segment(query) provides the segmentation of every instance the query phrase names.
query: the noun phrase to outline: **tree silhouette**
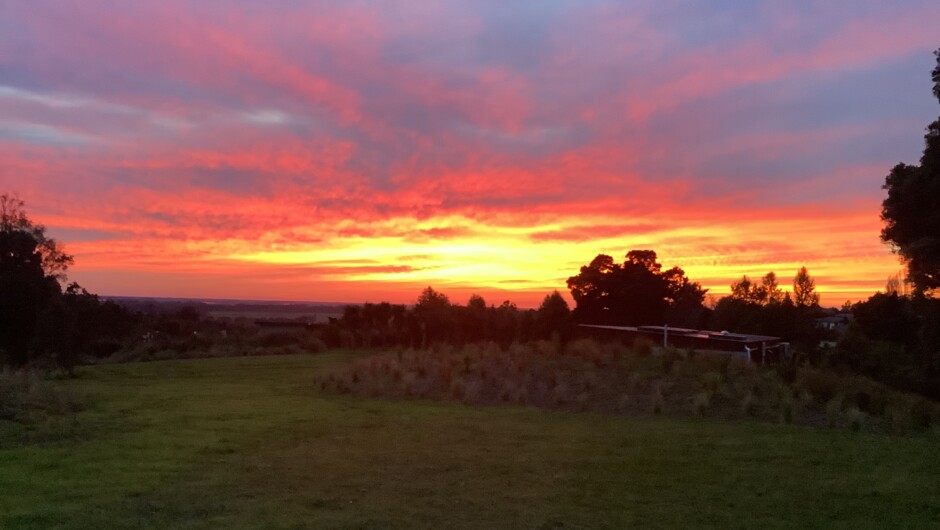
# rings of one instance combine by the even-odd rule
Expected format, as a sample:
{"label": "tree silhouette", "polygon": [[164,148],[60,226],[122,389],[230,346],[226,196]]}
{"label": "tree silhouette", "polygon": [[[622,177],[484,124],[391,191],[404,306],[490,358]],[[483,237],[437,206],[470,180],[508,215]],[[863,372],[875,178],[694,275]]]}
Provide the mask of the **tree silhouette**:
{"label": "tree silhouette", "polygon": [[817,307],[819,304],[819,296],[815,289],[815,282],[809,274],[805,266],[800,268],[794,278],[793,285],[793,302],[798,307]]}
{"label": "tree silhouette", "polygon": [[763,305],[781,303],[785,299],[785,294],[779,287],[775,273],[771,271],[764,276],[759,284],[749,279],[747,275],[744,275],[741,280],[731,284],[731,297],[749,303]]}
{"label": "tree silhouette", "polygon": [[[940,286],[940,118],[929,125],[925,137],[925,147],[919,166],[898,163],[886,178],[883,188],[889,193],[883,202],[881,216],[885,223],[881,236],[883,241],[890,244],[907,264],[909,278],[916,294],[923,294]],[[933,92],[940,101],[940,49],[935,52],[938,64],[932,72]]]}
{"label": "tree silhouette", "polygon": [[[20,244],[33,245],[29,252],[37,255],[44,275],[64,281],[64,273],[73,262],[73,257],[63,252],[57,241],[47,236],[43,225],[36,224],[29,219],[25,212],[25,206],[23,201],[8,194],[1,194],[0,199],[0,234],[14,238],[20,238]],[[4,253],[0,258],[10,259],[14,262],[23,262],[24,256],[7,255],[7,248]],[[18,247],[18,250],[25,250],[27,247]]]}
{"label": "tree silhouette", "polygon": [[445,294],[438,292],[429,286],[420,293],[413,311],[420,325],[422,346],[428,346],[431,342],[446,341],[453,332],[453,310],[449,299]]}
{"label": "tree silhouette", "polygon": [[550,338],[554,337],[561,338],[566,334],[570,313],[569,305],[557,290],[544,298],[537,312],[538,334],[544,338]]}
{"label": "tree silhouette", "polygon": [[489,339],[489,328],[488,330],[489,311],[484,298],[477,294],[472,294],[469,299],[466,306],[459,308],[459,314],[458,323],[461,330],[461,342],[467,342],[484,341]]}
{"label": "tree silhouette", "polygon": [[588,265],[581,267],[579,274],[568,279],[567,284],[577,305],[575,311],[577,318],[583,322],[629,325],[662,324],[670,318],[670,310],[682,305],[684,314],[701,307],[706,292],[700,285],[689,280],[682,269],[675,267],[664,272],[655,252],[650,250],[630,250],[622,264],[615,263],[610,256],[603,254],[596,256]]}
{"label": "tree silhouette", "polygon": [[0,196],[0,357],[9,364],[22,365],[28,361],[34,348],[42,316],[49,311],[57,297],[61,296],[60,280],[64,280],[64,274],[73,257],[62,252],[55,240],[46,236],[44,227],[32,222],[25,213],[23,201],[6,194]]}
{"label": "tree silhouette", "polygon": [[940,48],[934,52],[937,59],[937,65],[934,69],[932,73],[932,79],[934,82],[933,90],[933,94],[940,100]]}

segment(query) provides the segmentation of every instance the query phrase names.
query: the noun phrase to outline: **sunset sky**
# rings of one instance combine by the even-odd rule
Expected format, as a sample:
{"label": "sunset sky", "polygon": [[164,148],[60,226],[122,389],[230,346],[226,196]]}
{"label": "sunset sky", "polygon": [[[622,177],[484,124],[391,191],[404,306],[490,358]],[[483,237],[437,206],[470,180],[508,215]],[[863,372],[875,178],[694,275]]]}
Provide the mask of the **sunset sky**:
{"label": "sunset sky", "polygon": [[0,190],[19,194],[31,214],[76,257],[69,277],[98,294],[286,300],[411,302],[429,284],[462,303],[474,291],[496,304],[506,299],[531,307],[600,252],[620,258],[630,249],[656,249],[664,266],[681,265],[692,279],[722,295],[740,275],[760,276],[772,269],[787,282],[801,265],[808,266],[827,305],[869,296],[901,265],[879,238],[881,185],[893,164],[919,160],[925,126],[940,113],[931,90],[932,51],[940,45],[940,1],[906,1],[511,1],[180,1],[0,1]]}

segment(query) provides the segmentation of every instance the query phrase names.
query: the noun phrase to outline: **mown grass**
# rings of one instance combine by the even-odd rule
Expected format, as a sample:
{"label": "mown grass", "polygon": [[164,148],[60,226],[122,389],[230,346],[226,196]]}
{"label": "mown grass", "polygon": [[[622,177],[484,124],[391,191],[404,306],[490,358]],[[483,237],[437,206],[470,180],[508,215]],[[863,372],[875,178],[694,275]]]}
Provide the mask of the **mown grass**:
{"label": "mown grass", "polygon": [[940,484],[935,466],[940,453],[936,440],[745,422],[725,422],[699,419],[629,418],[586,412],[551,411],[519,406],[476,407],[427,401],[384,401],[315,391],[312,380],[326,368],[350,361],[356,354],[329,354],[318,356],[260,357],[175,361],[88,367],[79,380],[58,383],[81,395],[89,407],[74,418],[82,427],[76,436],[0,448],[0,528],[630,528],[720,527],[725,528],[925,528],[940,522]]}

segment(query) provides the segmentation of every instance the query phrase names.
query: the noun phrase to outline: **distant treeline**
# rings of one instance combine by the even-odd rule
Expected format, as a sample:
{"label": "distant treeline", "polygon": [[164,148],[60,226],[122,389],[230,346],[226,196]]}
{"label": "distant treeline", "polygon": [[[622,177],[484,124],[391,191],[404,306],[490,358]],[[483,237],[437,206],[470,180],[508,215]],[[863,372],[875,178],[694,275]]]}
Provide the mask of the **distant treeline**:
{"label": "distant treeline", "polygon": [[557,291],[547,295],[538,309],[520,309],[508,300],[498,305],[488,305],[480,295],[472,295],[466,305],[453,304],[445,294],[427,286],[412,307],[401,304],[379,303],[347,306],[341,318],[333,319],[318,332],[327,345],[337,347],[379,347],[400,346],[420,348],[431,346],[438,343],[461,344],[476,342],[494,342],[507,347],[512,343],[544,339],[564,340],[570,336],[572,323],[568,304]]}
{"label": "distant treeline", "polygon": [[[663,269],[653,251],[629,251],[623,263],[617,263],[609,256],[600,254],[567,282],[577,306],[572,310],[557,291],[546,296],[538,309],[519,309],[509,301],[490,306],[476,294],[464,305],[452,303],[447,296],[428,286],[411,307],[387,303],[346,306],[343,315],[319,330],[319,337],[330,347],[400,347],[424,348],[439,344],[459,345],[482,341],[494,342],[505,348],[512,344],[540,340],[566,342],[585,334],[578,324],[602,324],[631,326],[652,324],[778,336],[791,343],[796,363],[840,371],[861,373],[896,387],[940,399],[940,300],[897,292],[879,293],[855,305],[847,303],[838,310],[821,308],[814,281],[804,266],[793,277],[792,291],[780,288],[775,272],[770,272],[757,281],[746,277],[731,284],[731,294],[718,300],[711,308],[705,304],[706,290],[686,277],[681,268]],[[830,329],[819,324],[822,318],[840,314],[846,316],[844,329]]]}
{"label": "distant treeline", "polygon": [[667,324],[674,327],[723,330],[779,336],[793,343],[812,360],[820,340],[833,338],[832,333],[814,326],[814,319],[830,313],[819,306],[812,279],[804,267],[795,276],[793,294],[778,287],[775,273],[769,273],[756,285],[746,277],[732,285],[732,295],[721,299],[712,309],[705,305],[706,290],[688,278],[681,268],[663,269],[654,250],[635,250],[628,253],[624,262],[618,264],[608,255],[599,255],[566,282],[576,303],[573,310],[558,291],[547,294],[538,309],[520,309],[510,301],[491,306],[479,295],[472,295],[465,305],[454,303],[444,294],[429,286],[422,292],[413,306],[385,303],[346,306],[341,318],[334,319],[320,332],[327,345],[351,347],[391,346],[424,347],[437,343],[458,344],[489,341],[504,345],[546,339],[566,341],[585,333],[579,324],[596,324],[630,326]]}
{"label": "distant treeline", "polygon": [[[774,335],[791,342],[799,363],[860,372],[898,387],[940,398],[940,302],[919,291],[909,295],[889,286],[890,294],[876,294],[867,301],[841,308],[841,313],[854,315],[854,322],[844,334],[815,326],[815,320],[833,312],[820,307],[813,280],[804,267],[794,275],[792,291],[781,289],[773,272],[754,282],[745,276],[731,285],[731,294],[708,307],[705,288],[689,279],[681,268],[664,269],[653,250],[632,250],[621,263],[606,255],[599,255],[566,282],[576,306],[572,309],[558,291],[547,294],[538,309],[521,309],[509,301],[492,305],[476,294],[461,306],[430,286],[422,291],[413,305],[382,303],[345,306],[340,315],[314,327],[294,327],[292,331],[259,330],[251,317],[212,318],[205,305],[178,303],[163,306],[137,302],[122,304],[102,300],[73,283],[65,285],[64,274],[72,259],[25,216],[20,200],[0,195],[0,359],[5,366],[49,366],[71,372],[78,363],[98,359],[155,359],[191,356],[283,353],[297,351],[320,351],[326,347],[399,347],[426,348],[441,344],[496,343],[502,347],[539,340],[564,344],[583,333],[577,324],[645,325],[651,324]],[[291,311],[279,313],[291,319]]]}

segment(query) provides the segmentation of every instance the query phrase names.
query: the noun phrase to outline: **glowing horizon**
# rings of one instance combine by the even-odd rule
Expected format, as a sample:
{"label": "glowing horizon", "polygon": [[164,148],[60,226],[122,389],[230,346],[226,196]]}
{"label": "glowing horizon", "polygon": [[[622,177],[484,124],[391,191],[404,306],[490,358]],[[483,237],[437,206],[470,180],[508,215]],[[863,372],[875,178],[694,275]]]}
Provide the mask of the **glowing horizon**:
{"label": "glowing horizon", "polygon": [[19,194],[31,214],[76,257],[69,278],[102,295],[409,303],[429,284],[461,304],[474,292],[497,304],[507,299],[530,308],[555,288],[566,295],[565,280],[600,252],[620,260],[629,249],[655,249],[665,267],[679,266],[716,296],[728,293],[731,281],[775,271],[786,289],[799,266],[808,266],[826,306],[866,298],[902,266],[879,239],[881,186],[892,165],[919,159],[924,126],[938,115],[929,84],[940,6],[930,1],[858,2],[850,13],[823,2],[775,3],[692,2],[678,10],[652,2],[477,2],[358,3],[326,1],[292,4],[175,0],[155,3],[37,1],[6,6],[0,23],[0,72],[0,190]]}

